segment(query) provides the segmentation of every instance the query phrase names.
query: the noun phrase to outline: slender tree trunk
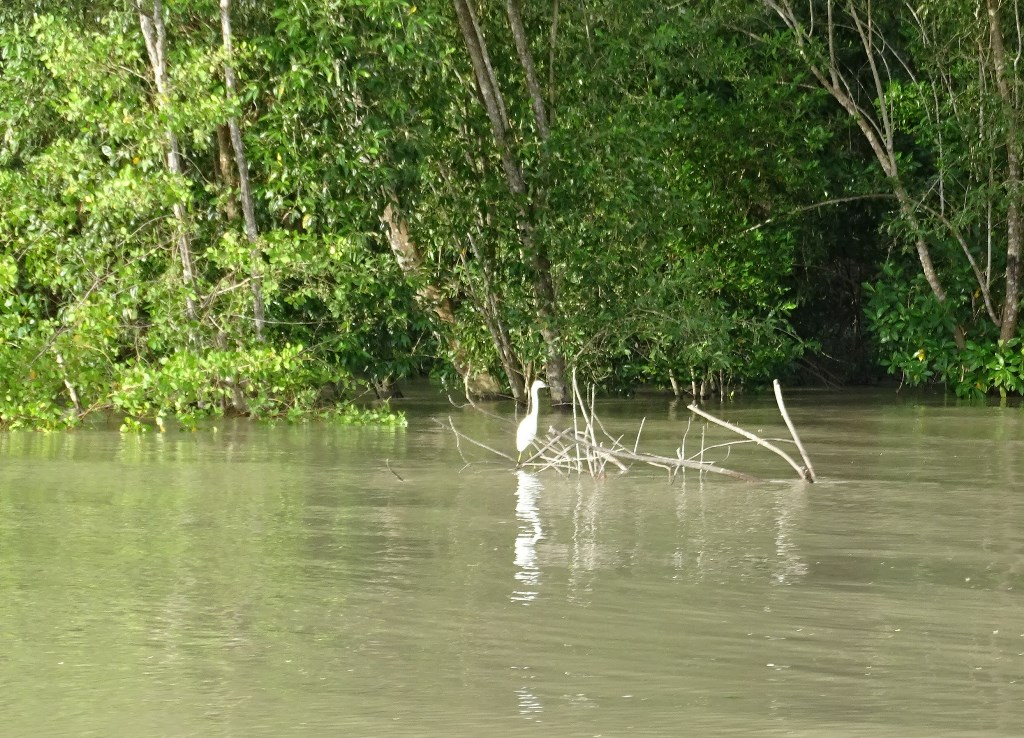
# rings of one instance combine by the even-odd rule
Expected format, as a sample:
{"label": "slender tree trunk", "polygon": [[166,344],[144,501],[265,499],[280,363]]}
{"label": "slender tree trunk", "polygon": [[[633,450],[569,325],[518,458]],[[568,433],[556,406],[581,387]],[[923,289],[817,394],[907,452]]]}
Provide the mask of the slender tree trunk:
{"label": "slender tree trunk", "polygon": [[507,0],[507,12],[517,51],[526,79],[536,126],[541,141],[547,141],[550,135],[548,119],[544,101],[522,19],[519,0]]}
{"label": "slender tree trunk", "polygon": [[499,302],[492,282],[489,261],[481,251],[471,234],[468,239],[475,258],[479,264],[483,278],[483,299],[477,298],[479,307],[499,354],[500,360],[507,376],[513,396],[519,405],[525,405],[528,397],[524,370],[514,349],[505,321],[502,320]]}
{"label": "slender tree trunk", "polygon": [[1003,106],[1006,131],[1006,154],[1007,166],[1006,189],[1008,198],[1007,209],[1007,253],[1005,279],[1005,292],[1001,318],[1000,335],[1001,340],[1008,340],[1016,336],[1018,323],[1020,291],[1021,217],[1019,202],[1021,195],[1021,165],[1019,143],[1017,139],[1017,108],[1007,80],[1005,51],[1002,30],[999,18],[997,0],[987,0],[987,9],[990,33],[990,41],[997,89]]}
{"label": "slender tree trunk", "polygon": [[[145,7],[143,0],[134,0],[153,73],[157,96],[156,105],[170,117],[167,104],[168,90],[166,51],[166,31],[161,0],[153,0],[149,10]],[[182,270],[182,278],[186,291],[186,313],[193,321],[197,316],[194,291],[194,271],[192,250],[189,236],[187,211],[184,202],[178,202],[172,207],[178,226],[177,244]],[[169,124],[165,135],[167,147],[166,165],[173,176],[184,177],[178,139],[173,129],[173,124]]]}
{"label": "slender tree trunk", "polygon": [[473,9],[467,0],[453,0],[463,37],[473,65],[479,91],[485,107],[502,163],[510,188],[515,195],[525,196],[527,192],[526,183],[509,141],[510,128],[503,98],[491,65],[485,42],[481,33]]}
{"label": "slender tree trunk", "polygon": [[561,347],[561,336],[557,326],[558,321],[557,306],[557,295],[551,275],[551,266],[546,248],[536,243],[533,250],[534,278],[534,287],[538,303],[538,315],[540,322],[540,331],[547,349],[546,377],[552,404],[557,405],[572,403],[572,398],[568,396],[566,386],[566,363]]}
{"label": "slender tree trunk", "polygon": [[[510,128],[502,95],[489,60],[486,44],[469,0],[453,0],[462,35],[473,66],[478,89],[490,122],[492,131],[510,190],[514,196],[528,202],[529,194],[522,168],[514,152],[510,138]],[[546,377],[553,403],[562,404],[569,401],[565,378],[565,361],[561,351],[558,328],[557,297],[551,276],[550,263],[546,250],[534,239],[532,223],[527,209],[521,206],[517,219],[517,231],[524,254],[529,258],[534,272],[534,290],[538,305],[538,317],[541,323],[541,333],[548,351]],[[520,53],[521,62],[527,71],[528,79],[532,75],[534,87],[539,95],[539,88],[518,11],[518,3],[509,2],[510,23],[519,27],[512,33],[522,36],[524,43]],[[546,137],[549,131],[542,101],[539,108],[534,101],[533,107],[539,130]]]}
{"label": "slender tree trunk", "polygon": [[[256,223],[247,159],[238,119],[233,116],[227,120],[239,182],[245,234],[250,246],[250,282],[253,300],[254,327],[257,338],[261,340],[265,323],[264,304],[262,289],[262,257],[259,247],[259,236]],[[226,93],[229,100],[237,98],[235,73],[231,63],[233,55],[233,43],[230,12],[230,0],[220,0],[220,12],[224,51],[226,56],[224,67]]]}
{"label": "slender tree trunk", "polygon": [[[534,238],[532,231],[528,234],[528,241],[533,245],[534,287],[538,303],[541,332],[548,350],[546,373],[553,404],[566,403],[566,363],[560,346],[561,337],[557,327],[558,317],[558,303],[557,294],[551,274],[551,265],[546,246]],[[538,135],[543,143],[550,139],[550,129],[547,112],[521,15],[519,0],[507,0],[507,13],[521,64],[526,80]]]}
{"label": "slender tree trunk", "polygon": [[555,75],[557,40],[557,36],[559,21],[559,0],[553,0],[552,7],[552,17],[549,32],[548,65],[548,117],[549,123],[555,118],[555,102],[556,98],[555,87]]}
{"label": "slender tree trunk", "polygon": [[[401,216],[394,197],[385,207],[380,219],[388,232],[390,246],[400,268],[412,283],[423,283],[423,257],[418,247],[410,236],[406,222]],[[448,337],[447,342],[455,369],[463,380],[467,396],[477,398],[497,397],[500,393],[500,386],[487,371],[474,368],[467,352],[455,337]],[[419,287],[416,294],[417,301],[421,308],[433,312],[443,324],[453,327],[457,325],[454,306],[449,298],[443,296],[437,288],[429,285]]]}

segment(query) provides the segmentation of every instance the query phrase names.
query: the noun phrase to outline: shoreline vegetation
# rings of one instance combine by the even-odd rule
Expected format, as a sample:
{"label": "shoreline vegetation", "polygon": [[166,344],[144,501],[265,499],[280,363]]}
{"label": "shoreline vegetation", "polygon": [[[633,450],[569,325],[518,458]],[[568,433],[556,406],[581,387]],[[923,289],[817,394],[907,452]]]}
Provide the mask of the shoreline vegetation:
{"label": "shoreline vegetation", "polygon": [[361,405],[363,386],[384,402],[403,380],[426,377],[473,400],[507,397],[524,406],[529,379],[543,377],[555,405],[574,404],[573,377],[610,395],[644,384],[697,400],[765,386],[776,376],[788,387],[870,384],[889,374],[901,386],[939,386],[961,398],[1024,396],[1024,346],[1019,335],[1024,82],[1018,70],[1024,34],[1011,3],[953,1],[926,12],[857,0],[804,16],[806,6],[772,0],[699,0],[679,5],[603,0],[583,6],[449,0],[275,4],[207,0],[41,1],[0,7],[0,427],[72,428],[102,413],[122,418],[125,432],[173,424],[186,428],[222,414],[265,419],[331,418],[340,422],[402,423],[399,415]]}

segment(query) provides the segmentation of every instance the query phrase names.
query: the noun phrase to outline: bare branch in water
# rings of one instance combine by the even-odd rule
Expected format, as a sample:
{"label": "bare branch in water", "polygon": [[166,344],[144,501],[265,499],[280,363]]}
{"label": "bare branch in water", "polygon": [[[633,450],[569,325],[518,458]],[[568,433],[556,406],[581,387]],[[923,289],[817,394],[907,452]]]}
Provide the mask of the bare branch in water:
{"label": "bare branch in water", "polygon": [[457,438],[463,439],[492,453],[507,459],[510,461],[514,461],[511,456],[504,453],[482,443],[462,433],[456,429],[450,415],[447,423]]}
{"label": "bare branch in water", "polygon": [[780,413],[788,428],[795,444],[801,455],[805,469],[805,477],[809,482],[814,482],[816,478],[813,468],[805,449],[800,440],[794,425],[789,416],[783,401],[782,393],[780,384],[777,379],[773,381],[774,391]]}
{"label": "bare branch in water", "polygon": [[692,403],[688,408],[696,414],[716,424],[742,436],[771,451],[786,461],[803,479],[814,481],[808,477],[806,470],[796,463],[793,458],[773,444],[746,430],[718,418],[702,410]]}

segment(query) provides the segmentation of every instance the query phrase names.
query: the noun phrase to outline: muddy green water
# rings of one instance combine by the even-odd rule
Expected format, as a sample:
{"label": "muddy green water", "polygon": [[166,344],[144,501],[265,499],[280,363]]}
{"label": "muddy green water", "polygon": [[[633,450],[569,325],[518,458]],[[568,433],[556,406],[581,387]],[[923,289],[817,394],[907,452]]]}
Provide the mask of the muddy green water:
{"label": "muddy green water", "polygon": [[[789,481],[787,466],[754,450],[735,449],[728,464],[778,481],[750,484],[692,475],[670,484],[661,471],[641,470],[603,480],[521,475],[462,445],[471,467],[431,415],[450,415],[461,429],[491,446],[512,447],[513,425],[423,399],[408,402],[409,428],[398,430],[224,424],[215,432],[134,436],[98,429],[62,434],[0,434],[0,731],[11,736],[282,736],[580,736],[663,735],[1012,736],[1024,734],[1024,410],[869,394],[789,393],[789,407],[821,478],[814,486]],[[681,437],[687,412],[662,398],[600,403],[609,429],[634,430],[646,415],[641,447],[666,453]],[[784,432],[769,397],[710,408],[742,425],[774,435]],[[700,444],[700,425],[687,434],[688,450]]]}

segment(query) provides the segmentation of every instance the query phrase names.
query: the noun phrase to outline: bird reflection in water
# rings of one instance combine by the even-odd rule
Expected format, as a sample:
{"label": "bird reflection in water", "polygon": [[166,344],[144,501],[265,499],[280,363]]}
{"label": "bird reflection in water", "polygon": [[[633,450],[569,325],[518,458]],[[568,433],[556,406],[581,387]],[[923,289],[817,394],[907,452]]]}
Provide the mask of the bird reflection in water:
{"label": "bird reflection in water", "polygon": [[540,570],[537,563],[536,544],[543,536],[537,503],[543,486],[537,477],[522,470],[517,470],[518,483],[516,493],[517,498],[516,513],[519,524],[515,547],[516,587],[511,596],[511,601],[528,604],[537,598],[540,578]]}

